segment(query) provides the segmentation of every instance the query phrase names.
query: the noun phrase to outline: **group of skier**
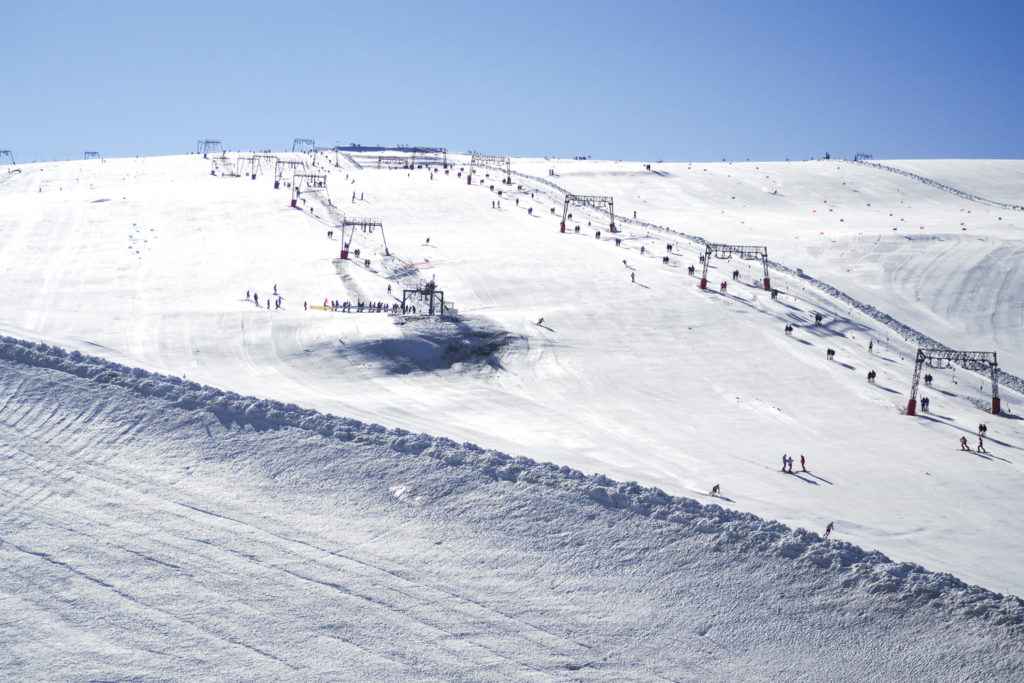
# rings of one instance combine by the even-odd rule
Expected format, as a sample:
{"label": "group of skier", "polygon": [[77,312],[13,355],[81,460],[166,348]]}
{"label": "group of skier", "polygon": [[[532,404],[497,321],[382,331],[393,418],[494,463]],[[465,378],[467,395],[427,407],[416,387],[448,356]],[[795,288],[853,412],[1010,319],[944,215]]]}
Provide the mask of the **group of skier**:
{"label": "group of skier", "polygon": [[[794,459],[786,454],[782,455],[782,472],[793,473],[793,467]],[[800,455],[800,459],[801,471],[806,472],[806,461],[804,455]]]}
{"label": "group of skier", "polygon": [[[979,430],[978,443],[976,451],[979,453],[988,453],[984,446],[983,437],[984,430]],[[967,437],[965,436],[961,436],[960,441],[960,451],[972,451],[968,444]]]}
{"label": "group of skier", "polygon": [[401,308],[403,312],[415,312],[415,308],[410,306],[402,307],[396,302],[389,304],[383,301],[373,302],[366,302],[358,301],[354,304],[348,301],[329,300],[325,298],[323,308],[329,308],[333,311],[352,312],[396,312]]}
{"label": "group of skier", "polygon": [[[276,285],[274,285],[273,292],[273,300],[275,309],[280,309],[283,304],[283,298],[278,294]],[[258,293],[247,289],[245,298],[247,301],[251,299],[258,308],[260,304]],[[265,299],[267,311],[270,309],[272,299],[268,297]]]}

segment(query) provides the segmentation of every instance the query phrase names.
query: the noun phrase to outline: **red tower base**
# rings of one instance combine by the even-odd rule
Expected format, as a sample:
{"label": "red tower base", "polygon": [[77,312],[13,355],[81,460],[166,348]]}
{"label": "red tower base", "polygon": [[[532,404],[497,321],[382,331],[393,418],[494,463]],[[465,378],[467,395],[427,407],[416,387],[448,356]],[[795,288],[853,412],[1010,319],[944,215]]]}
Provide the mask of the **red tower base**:
{"label": "red tower base", "polygon": [[565,233],[566,227],[564,222],[563,221],[560,225],[560,231],[561,233]]}
{"label": "red tower base", "polygon": [[343,248],[340,252],[340,259],[345,260],[349,259],[348,258],[348,250]]}
{"label": "red tower base", "polygon": [[296,207],[297,203],[297,199],[293,198],[291,200],[291,207]]}
{"label": "red tower base", "polygon": [[471,185],[472,183],[472,177],[469,175],[467,175],[467,184]]}
{"label": "red tower base", "polygon": [[702,277],[699,285],[700,289],[707,289],[707,279]]}
{"label": "red tower base", "polygon": [[614,233],[615,231],[616,233],[616,227],[614,223],[610,223],[610,232]]}
{"label": "red tower base", "polygon": [[274,189],[279,189],[280,185],[280,181],[275,180],[274,187]]}
{"label": "red tower base", "polygon": [[992,398],[992,406],[991,413],[995,415],[999,415],[1001,411],[1000,404],[1000,398]]}
{"label": "red tower base", "polygon": [[252,174],[251,175],[251,179],[254,180],[256,179],[256,174],[254,173]]}
{"label": "red tower base", "polygon": [[763,281],[765,291],[769,291],[771,290],[770,279],[771,278],[766,277]]}
{"label": "red tower base", "polygon": [[916,399],[909,399],[906,412],[906,415],[911,416],[916,415],[916,407],[917,403]]}

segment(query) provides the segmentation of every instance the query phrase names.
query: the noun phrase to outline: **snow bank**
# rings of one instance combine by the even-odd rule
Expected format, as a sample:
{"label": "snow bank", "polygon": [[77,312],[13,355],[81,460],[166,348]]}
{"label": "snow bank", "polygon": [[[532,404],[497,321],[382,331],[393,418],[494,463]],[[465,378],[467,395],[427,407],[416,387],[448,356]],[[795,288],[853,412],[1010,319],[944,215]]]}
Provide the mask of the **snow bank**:
{"label": "snow bank", "polygon": [[[842,576],[843,586],[888,595],[906,607],[930,604],[952,614],[981,619],[1024,637],[1024,600],[968,585],[947,573],[933,573],[914,563],[895,563],[880,552],[865,550],[846,542],[822,539],[818,534],[715,505],[706,505],[632,482],[616,482],[600,474],[587,475],[575,469],[483,449],[477,445],[365,423],[288,404],[239,395],[174,377],[153,373],[40,343],[0,336],[0,357],[30,366],[51,369],[95,382],[120,386],[145,396],[166,400],[171,407],[210,412],[220,420],[261,429],[291,427],[341,441],[372,445],[398,456],[428,457],[453,467],[469,467],[493,480],[537,485],[568,492],[606,508],[627,511],[641,517],[670,522],[707,536],[717,548],[762,556],[778,556],[792,561],[801,570],[827,570]],[[410,491],[395,491],[397,498],[409,498]]]}

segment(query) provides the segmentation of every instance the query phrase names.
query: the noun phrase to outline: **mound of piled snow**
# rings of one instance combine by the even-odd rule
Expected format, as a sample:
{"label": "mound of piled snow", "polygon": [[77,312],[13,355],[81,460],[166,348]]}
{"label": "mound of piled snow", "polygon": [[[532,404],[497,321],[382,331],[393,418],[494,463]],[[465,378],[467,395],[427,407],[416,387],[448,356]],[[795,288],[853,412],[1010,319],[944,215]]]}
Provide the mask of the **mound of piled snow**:
{"label": "mound of piled snow", "polygon": [[0,673],[13,678],[234,677],[244,670],[260,678],[543,678],[565,674],[619,680],[630,677],[914,680],[1011,679],[1024,667],[1024,603],[816,534],[644,487],[439,438],[379,427],[272,401],[256,399],[42,345],[0,339],[2,501],[0,599],[3,633]]}

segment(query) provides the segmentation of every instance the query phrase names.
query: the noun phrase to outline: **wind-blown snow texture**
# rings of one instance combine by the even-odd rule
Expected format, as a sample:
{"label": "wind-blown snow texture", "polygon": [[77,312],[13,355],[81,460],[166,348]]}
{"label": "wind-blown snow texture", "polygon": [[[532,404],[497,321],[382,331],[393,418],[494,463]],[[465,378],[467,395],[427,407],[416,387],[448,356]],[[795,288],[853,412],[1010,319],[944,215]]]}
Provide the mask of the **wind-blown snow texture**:
{"label": "wind-blown snow texture", "polygon": [[355,677],[508,678],[753,678],[892,679],[1010,678],[1024,665],[1024,603],[838,541],[638,485],[401,430],[390,430],[275,402],[250,398],[53,348],[4,339],[0,343],[4,501],[2,670],[11,677],[110,678],[195,675],[231,678],[246,670],[261,678]]}
{"label": "wind-blown snow texture", "polygon": [[[266,176],[218,177],[237,160],[182,157],[27,165],[0,175],[1,330],[0,486],[6,511],[0,524],[2,672],[16,678],[233,677],[248,669],[257,678],[386,678],[1011,679],[1021,674],[1022,601],[990,591],[1020,594],[1024,428],[1017,417],[1024,364],[1020,210],[1024,162],[942,162],[682,164],[513,159],[513,186],[501,185],[496,169],[477,167],[470,187],[461,157],[450,171],[376,169],[376,153],[285,155],[328,174],[328,189],[303,192],[296,210]],[[935,368],[931,414],[902,416],[918,344],[999,352],[1004,415],[988,416],[989,383],[971,372]],[[392,302],[433,276],[446,293],[450,318],[304,310],[327,299]],[[734,260],[710,263],[711,292],[696,288],[707,242],[767,245],[777,302],[761,289],[759,266]],[[607,213],[574,206],[566,235],[558,232],[564,192],[614,196],[618,233],[607,232]],[[341,214],[382,218],[386,231],[340,232]],[[979,421],[988,423],[987,453],[960,452],[958,438],[974,436]],[[778,472],[782,453],[808,455],[808,471]],[[359,259],[337,259],[343,239],[362,251]],[[834,519],[837,531],[825,542],[815,532]],[[265,307],[273,289],[282,294],[282,309]]]}

